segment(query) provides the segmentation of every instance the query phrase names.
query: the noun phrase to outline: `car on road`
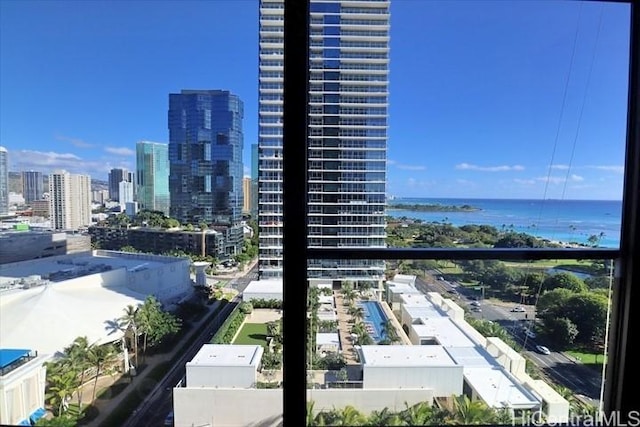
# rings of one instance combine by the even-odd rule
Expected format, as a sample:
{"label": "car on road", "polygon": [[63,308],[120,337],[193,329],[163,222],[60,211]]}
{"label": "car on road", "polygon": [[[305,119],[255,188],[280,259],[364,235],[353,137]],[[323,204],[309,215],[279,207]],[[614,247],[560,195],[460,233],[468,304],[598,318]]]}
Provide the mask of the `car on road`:
{"label": "car on road", "polygon": [[480,307],[481,303],[480,305],[480,302],[476,301],[473,301],[469,304],[472,306],[476,307]]}
{"label": "car on road", "polygon": [[471,309],[471,311],[476,312],[480,312],[482,311],[480,307],[478,306],[472,306]]}
{"label": "car on road", "polygon": [[524,334],[529,338],[536,338],[536,333],[527,328],[526,327],[523,331]]}
{"label": "car on road", "polygon": [[164,421],[164,425],[167,426],[173,426],[174,424],[174,412],[172,411],[170,411],[167,415]]}
{"label": "car on road", "polygon": [[546,346],[540,345],[538,345],[535,347],[538,352],[542,354],[549,355],[551,354],[551,352]]}
{"label": "car on road", "polygon": [[526,309],[524,307],[520,306],[515,306],[509,311],[514,312],[526,312]]}

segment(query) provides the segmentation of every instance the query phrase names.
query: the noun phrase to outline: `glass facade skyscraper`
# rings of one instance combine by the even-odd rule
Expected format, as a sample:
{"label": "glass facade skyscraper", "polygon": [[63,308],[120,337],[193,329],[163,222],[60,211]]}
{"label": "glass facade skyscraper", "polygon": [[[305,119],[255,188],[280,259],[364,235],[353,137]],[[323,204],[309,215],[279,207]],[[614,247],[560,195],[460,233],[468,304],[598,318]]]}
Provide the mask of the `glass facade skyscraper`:
{"label": "glass facade skyscraper", "polygon": [[43,198],[44,188],[44,180],[42,172],[32,171],[23,171],[21,175],[22,179],[22,187],[23,193],[22,193],[26,203],[30,203],[36,200],[40,200]]}
{"label": "glass facade skyscraper", "polygon": [[178,94],[170,94],[168,118],[169,126],[169,153],[170,171],[169,180],[171,216],[185,223],[232,227],[224,232],[233,234],[233,241],[227,249],[227,253],[240,250],[243,238],[241,225],[243,202],[243,191],[242,187],[243,171],[242,155],[243,145],[243,103],[238,96],[224,90],[183,90]]}
{"label": "glass facade skyscraper", "polygon": [[[308,180],[309,186],[308,206],[309,224],[308,243],[310,247],[377,248],[385,247],[386,233],[385,211],[386,201],[386,169],[389,43],[389,0],[340,1],[311,1],[310,7],[310,64]],[[260,0],[259,61],[259,223],[260,230],[259,266],[261,278],[281,277],[282,272],[282,139],[284,6],[282,0]],[[378,282],[384,277],[384,263],[380,261],[318,260],[309,264],[309,278],[328,278],[335,281],[340,280]]]}
{"label": "glass facade skyscraper", "polygon": [[136,173],[137,199],[140,209],[150,210],[163,212],[165,215],[169,215],[170,200],[169,187],[169,171],[168,144],[164,144],[150,141],[139,141],[136,145]]}
{"label": "glass facade skyscraper", "polygon": [[9,212],[9,180],[8,175],[8,152],[5,147],[0,146],[0,215],[7,215]]}

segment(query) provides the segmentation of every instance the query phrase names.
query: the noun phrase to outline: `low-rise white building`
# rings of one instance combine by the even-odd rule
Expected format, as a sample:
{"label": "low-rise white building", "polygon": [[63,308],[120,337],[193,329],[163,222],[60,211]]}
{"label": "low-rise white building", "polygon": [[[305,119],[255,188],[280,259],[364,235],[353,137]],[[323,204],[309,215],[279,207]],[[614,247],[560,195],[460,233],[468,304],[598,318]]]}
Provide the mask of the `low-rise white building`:
{"label": "low-rise white building", "polygon": [[273,300],[282,301],[283,297],[283,283],[282,279],[271,279],[267,280],[258,280],[250,282],[242,293],[242,300],[250,302],[252,300]]}
{"label": "low-rise white building", "polygon": [[338,353],[340,350],[340,343],[339,334],[336,332],[331,332],[327,333],[316,333],[316,350],[318,354]]}
{"label": "low-rise white building", "polygon": [[225,388],[255,388],[256,384],[257,373],[261,366],[261,360],[263,353],[263,347],[258,345],[232,345],[204,344],[191,361],[186,363],[186,386],[192,388],[202,387]]}
{"label": "low-rise white building", "polygon": [[37,348],[39,352],[55,355],[79,336],[86,336],[90,344],[103,344],[120,340],[124,334],[115,321],[122,316],[125,306],[142,304],[147,296],[153,295],[167,308],[189,296],[193,290],[189,273],[190,259],[109,251],[92,251],[0,265],[0,348]]}
{"label": "low-rise white building", "polygon": [[46,368],[44,364],[50,357],[46,355],[40,355],[36,352],[26,349],[18,349],[0,348],[0,425],[32,425],[45,414],[45,399]]}
{"label": "low-rise white building", "polygon": [[358,348],[363,371],[363,389],[432,389],[434,397],[447,397],[462,394],[463,388],[463,367],[455,362],[441,346],[372,345],[366,345]]}

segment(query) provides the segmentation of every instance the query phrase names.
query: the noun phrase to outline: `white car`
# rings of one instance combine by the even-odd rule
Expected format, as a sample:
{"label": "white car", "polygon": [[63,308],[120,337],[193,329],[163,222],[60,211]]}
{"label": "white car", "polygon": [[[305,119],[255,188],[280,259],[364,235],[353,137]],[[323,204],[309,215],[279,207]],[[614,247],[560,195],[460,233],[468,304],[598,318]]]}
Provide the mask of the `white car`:
{"label": "white car", "polygon": [[511,312],[526,312],[526,309],[524,307],[520,306],[516,306],[511,309]]}
{"label": "white car", "polygon": [[551,351],[546,347],[542,345],[537,345],[536,348],[536,350],[540,353],[547,355],[550,355],[551,353]]}

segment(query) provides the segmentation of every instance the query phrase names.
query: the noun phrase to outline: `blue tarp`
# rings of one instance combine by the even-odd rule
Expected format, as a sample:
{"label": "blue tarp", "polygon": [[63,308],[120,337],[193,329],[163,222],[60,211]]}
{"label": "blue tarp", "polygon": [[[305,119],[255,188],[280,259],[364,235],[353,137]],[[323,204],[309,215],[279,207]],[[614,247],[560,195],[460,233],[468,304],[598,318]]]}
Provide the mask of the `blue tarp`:
{"label": "blue tarp", "polygon": [[0,369],[4,368],[8,366],[21,358],[30,354],[31,350],[27,349],[0,349]]}

